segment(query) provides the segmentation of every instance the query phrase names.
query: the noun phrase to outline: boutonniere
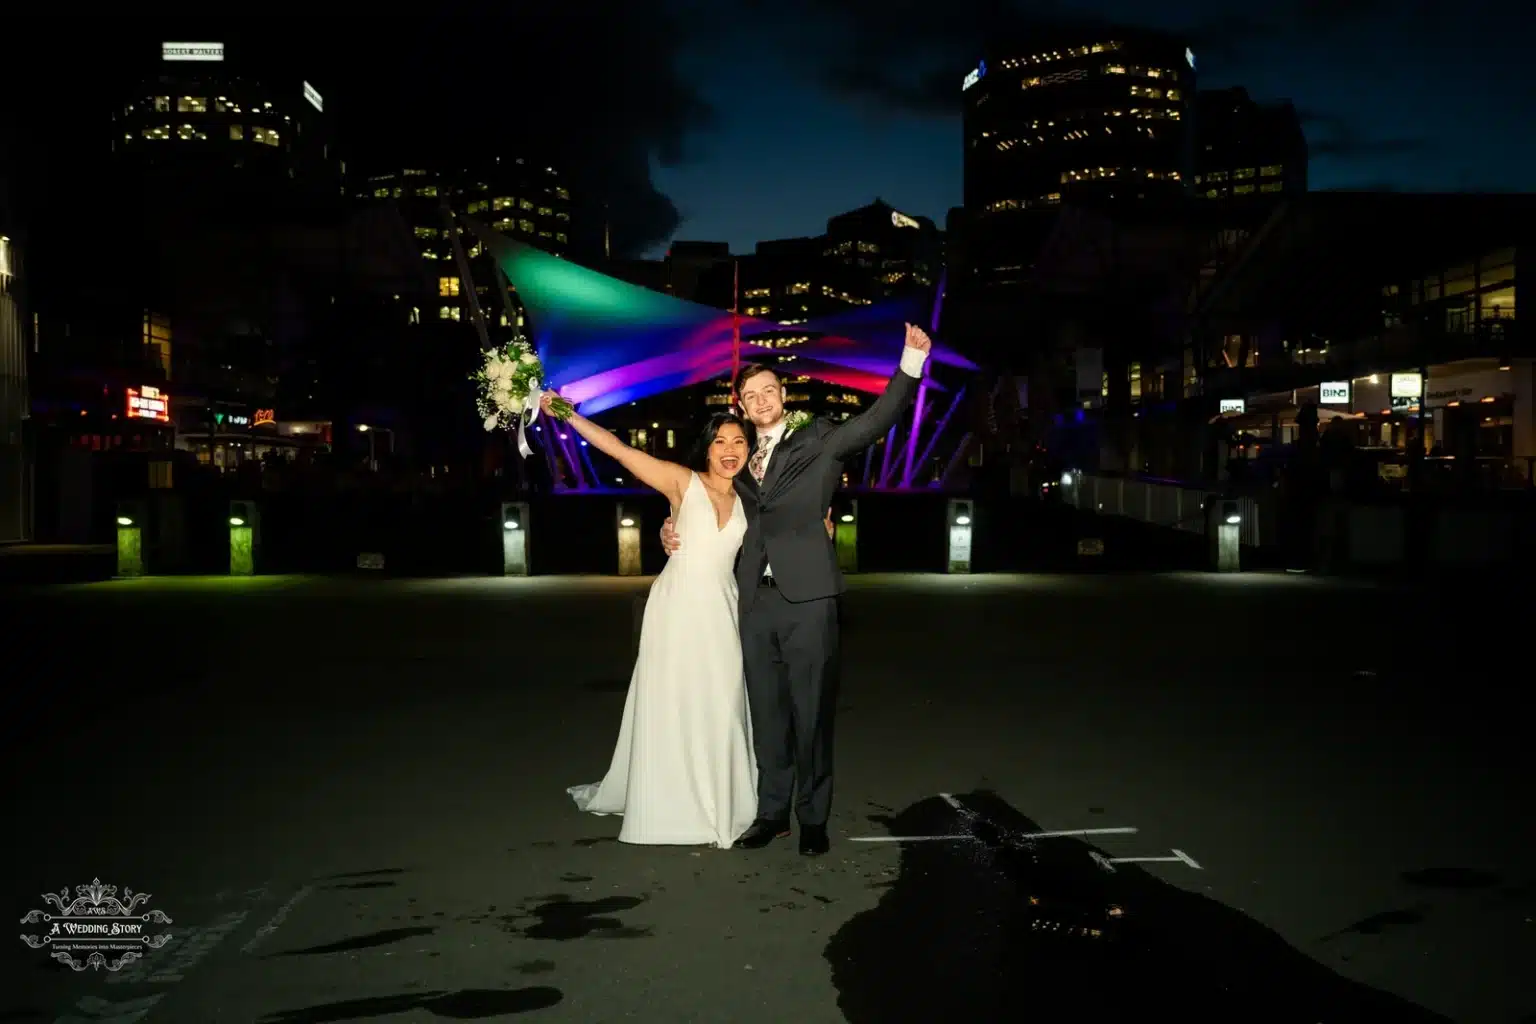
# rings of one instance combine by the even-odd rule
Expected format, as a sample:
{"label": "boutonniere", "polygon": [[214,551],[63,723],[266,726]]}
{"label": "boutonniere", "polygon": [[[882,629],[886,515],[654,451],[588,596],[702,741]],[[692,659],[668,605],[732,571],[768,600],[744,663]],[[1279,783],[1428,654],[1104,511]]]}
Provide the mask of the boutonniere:
{"label": "boutonniere", "polygon": [[785,420],[785,435],[801,428],[810,423],[813,417],[810,412],[799,410],[787,414]]}

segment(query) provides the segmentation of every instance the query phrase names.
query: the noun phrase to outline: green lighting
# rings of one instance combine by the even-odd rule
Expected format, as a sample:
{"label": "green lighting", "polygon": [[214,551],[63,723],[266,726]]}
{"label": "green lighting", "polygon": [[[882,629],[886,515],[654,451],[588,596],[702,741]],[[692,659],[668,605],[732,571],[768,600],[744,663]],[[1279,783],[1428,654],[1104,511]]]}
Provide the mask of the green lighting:
{"label": "green lighting", "polygon": [[131,521],[125,517],[119,517],[118,522],[125,525],[120,525],[117,531],[116,543],[117,565],[117,577],[143,577],[144,571],[142,540],[142,530],[131,525]]}
{"label": "green lighting", "polygon": [[239,526],[231,525],[229,543],[230,551],[230,574],[236,576],[249,576],[254,574],[253,530],[248,526]]}

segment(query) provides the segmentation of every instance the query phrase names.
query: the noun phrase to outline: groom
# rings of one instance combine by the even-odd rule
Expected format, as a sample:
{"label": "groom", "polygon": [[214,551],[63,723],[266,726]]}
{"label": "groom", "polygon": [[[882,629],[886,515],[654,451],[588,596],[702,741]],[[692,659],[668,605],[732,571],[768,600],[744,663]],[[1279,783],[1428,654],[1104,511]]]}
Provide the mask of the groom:
{"label": "groom", "polygon": [[[815,857],[829,850],[827,827],[832,795],[833,718],[835,713],[838,654],[836,598],[845,588],[823,517],[843,472],[843,463],[886,433],[912,401],[932,345],[927,333],[909,323],[899,367],[881,396],[861,414],[839,424],[818,418],[790,432],[785,421],[783,382],[770,367],[754,365],[743,366],[734,384],[743,413],[756,426],[757,442],[745,472],[735,482],[749,521],[738,559],[739,619],[759,778],[757,819],[734,845],[753,850],[790,835],[789,817],[792,802],[800,827],[800,853]],[[679,550],[680,542],[668,518],[660,536],[668,556]]]}

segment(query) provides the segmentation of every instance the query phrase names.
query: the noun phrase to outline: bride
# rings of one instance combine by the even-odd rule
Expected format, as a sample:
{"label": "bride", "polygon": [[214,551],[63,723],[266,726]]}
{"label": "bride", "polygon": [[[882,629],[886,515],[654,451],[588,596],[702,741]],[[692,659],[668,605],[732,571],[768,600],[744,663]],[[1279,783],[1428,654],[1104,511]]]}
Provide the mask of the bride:
{"label": "bride", "polygon": [[[627,445],[605,429],[577,414],[567,424],[597,449],[616,460],[631,476],[668,497],[682,547],[652,584],[644,613],[639,651],[628,691],[616,748],[604,780],[568,789],[581,811],[625,816],[618,840],[625,843],[730,847],[755,819],[757,774],[744,680],[734,563],[748,524],[732,481],[747,462],[749,449],[746,427],[740,417],[722,412],[711,418],[686,466],[660,460]],[[540,410],[549,415],[551,394],[544,394]]]}

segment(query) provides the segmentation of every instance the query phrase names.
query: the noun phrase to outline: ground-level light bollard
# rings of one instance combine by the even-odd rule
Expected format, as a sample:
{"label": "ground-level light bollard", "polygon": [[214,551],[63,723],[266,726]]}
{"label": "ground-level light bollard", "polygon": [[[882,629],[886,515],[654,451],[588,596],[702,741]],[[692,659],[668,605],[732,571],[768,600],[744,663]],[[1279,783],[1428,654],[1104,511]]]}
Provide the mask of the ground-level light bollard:
{"label": "ground-level light bollard", "polygon": [[116,576],[121,577],[139,577],[145,575],[144,550],[143,540],[146,515],[145,503],[138,501],[122,501],[116,505]]}
{"label": "ground-level light bollard", "polygon": [[255,574],[260,554],[260,533],[259,508],[255,502],[247,500],[230,501],[228,517],[229,543],[229,571],[232,576],[249,576]]}
{"label": "ground-level light bollard", "polygon": [[640,532],[640,521],[638,513],[627,508],[622,502],[616,506],[616,522],[618,553],[618,574],[622,576],[636,576],[641,574]]}
{"label": "ground-level light bollard", "polygon": [[974,509],[972,501],[965,499],[951,499],[947,504],[948,547],[946,572],[962,574],[971,572]]}
{"label": "ground-level light bollard", "polygon": [[529,576],[528,561],[529,505],[525,502],[504,502],[501,506],[500,526],[502,547],[502,567],[504,576]]}
{"label": "ground-level light bollard", "polygon": [[834,545],[839,569],[844,572],[858,572],[857,544],[859,511],[857,499],[853,499],[841,506],[835,506],[833,510],[834,536]]}
{"label": "ground-level light bollard", "polygon": [[1242,515],[1239,501],[1232,499],[1223,499],[1213,503],[1212,525],[1214,534],[1212,549],[1217,572],[1240,572]]}

